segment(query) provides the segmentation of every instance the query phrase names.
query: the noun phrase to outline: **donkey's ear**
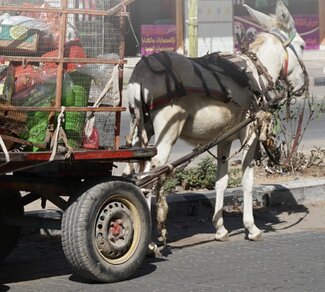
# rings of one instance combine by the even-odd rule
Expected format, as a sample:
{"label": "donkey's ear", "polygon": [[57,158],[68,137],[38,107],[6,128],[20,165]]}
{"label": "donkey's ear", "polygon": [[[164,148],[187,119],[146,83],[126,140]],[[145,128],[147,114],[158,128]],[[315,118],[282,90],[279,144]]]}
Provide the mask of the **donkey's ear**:
{"label": "donkey's ear", "polygon": [[245,4],[243,5],[247,10],[248,12],[255,22],[256,22],[260,25],[267,30],[271,30],[275,26],[275,22],[273,18],[267,15],[252,8]]}
{"label": "donkey's ear", "polygon": [[289,32],[289,33],[295,30],[295,25],[294,20],[287,8],[283,3],[282,1],[278,1],[276,7],[276,14],[277,22]]}

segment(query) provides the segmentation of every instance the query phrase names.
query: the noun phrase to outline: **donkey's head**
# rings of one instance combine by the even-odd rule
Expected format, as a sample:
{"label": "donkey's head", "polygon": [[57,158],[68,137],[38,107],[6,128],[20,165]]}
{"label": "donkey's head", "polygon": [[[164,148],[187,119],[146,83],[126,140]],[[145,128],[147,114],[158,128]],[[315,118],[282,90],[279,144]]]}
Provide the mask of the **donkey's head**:
{"label": "donkey's head", "polygon": [[276,14],[270,16],[255,10],[246,5],[244,5],[253,19],[282,43],[283,48],[285,51],[285,56],[281,72],[281,78],[286,81],[293,95],[301,96],[308,87],[308,75],[306,69],[302,60],[305,43],[296,30],[294,20],[286,7],[282,1],[278,1],[276,7]]}

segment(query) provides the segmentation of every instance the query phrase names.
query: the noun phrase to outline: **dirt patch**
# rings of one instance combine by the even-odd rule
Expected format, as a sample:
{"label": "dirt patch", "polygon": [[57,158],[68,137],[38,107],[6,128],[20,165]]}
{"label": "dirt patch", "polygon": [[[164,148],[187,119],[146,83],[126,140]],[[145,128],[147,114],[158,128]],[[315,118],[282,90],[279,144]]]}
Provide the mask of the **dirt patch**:
{"label": "dirt patch", "polygon": [[[314,204],[297,206],[297,207],[284,207],[260,209],[254,211],[255,221],[256,225],[263,231],[263,237],[266,238],[271,235],[283,233],[290,233],[306,231],[310,231],[325,232],[325,201]],[[212,224],[210,216],[201,216],[183,216],[176,218],[172,218],[168,220],[169,242],[169,246],[178,248],[214,240],[215,229]],[[244,240],[247,236],[243,227],[241,212],[224,212],[224,218],[225,226],[230,233],[230,240]]]}
{"label": "dirt patch", "polygon": [[[263,237],[266,238],[272,235],[282,233],[289,233],[309,231],[325,232],[325,201],[312,204],[296,206],[284,206],[263,208],[254,210],[255,223],[263,232]],[[184,216],[177,218],[171,218],[168,223],[170,246],[179,248],[208,241],[214,241],[215,229],[211,222],[212,218],[212,214],[198,215],[200,216]],[[295,180],[299,180],[320,178],[325,179],[325,165],[313,166],[303,171],[292,174],[282,174],[276,173],[268,175],[263,167],[255,167],[254,172],[254,184],[280,184]],[[242,221],[242,211],[224,212],[224,223],[230,234],[230,240],[244,240],[247,236]]]}
{"label": "dirt patch", "polygon": [[301,171],[293,173],[275,173],[271,174],[267,172],[266,172],[265,168],[261,167],[255,167],[254,170],[254,183],[257,184],[269,184],[282,182],[286,182],[294,180],[308,179],[317,178],[325,178],[325,165],[321,165],[317,166],[312,166]]}

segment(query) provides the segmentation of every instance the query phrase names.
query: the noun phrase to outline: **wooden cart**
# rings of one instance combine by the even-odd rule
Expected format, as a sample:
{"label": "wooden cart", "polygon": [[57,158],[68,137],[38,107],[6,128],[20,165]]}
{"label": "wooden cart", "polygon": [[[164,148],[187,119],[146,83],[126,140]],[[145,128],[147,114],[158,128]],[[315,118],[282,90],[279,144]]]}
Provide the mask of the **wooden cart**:
{"label": "wooden cart", "polygon": [[[138,187],[132,182],[112,175],[115,162],[141,161],[148,160],[157,153],[155,149],[122,149],[119,145],[121,112],[125,110],[122,104],[123,70],[124,62],[124,28],[125,20],[128,15],[126,6],[134,0],[108,1],[87,1],[51,0],[48,5],[35,6],[36,1],[30,1],[31,5],[22,5],[22,1],[7,1],[8,5],[0,6],[0,11],[10,17],[8,34],[3,36],[7,42],[0,42],[0,52],[2,65],[6,67],[0,105],[0,139],[2,152],[0,152],[0,261],[15,247],[22,226],[34,226],[57,229],[61,229],[62,246],[67,259],[76,273],[87,279],[105,282],[117,281],[130,277],[142,263],[148,248],[151,232],[151,218],[146,199]],[[81,84],[85,79],[83,69],[91,65],[115,65],[118,70],[118,98],[109,104],[94,107],[90,95],[93,85],[91,78],[87,78],[88,85]],[[87,120],[91,114],[103,117],[108,116],[113,120],[109,144],[106,140],[95,149],[84,148],[83,139],[84,133],[69,137],[76,124],[72,121],[69,130],[66,119],[73,117],[79,122]],[[63,216],[59,219],[38,218],[24,215],[24,206],[40,198],[44,203],[47,199],[63,211]],[[36,25],[44,25],[47,19],[51,19],[47,26],[57,32],[52,35],[53,44],[49,45],[47,32]],[[77,103],[77,89],[87,93],[87,104],[82,106]],[[36,24],[29,27],[14,22],[27,18],[37,18]],[[98,57],[98,53],[105,53],[105,47],[110,47],[109,52],[115,52],[114,58]],[[32,133],[34,128],[39,128],[42,122],[47,127],[33,137]],[[68,101],[68,93],[73,85],[75,103]],[[60,128],[65,134],[65,142],[60,141]],[[70,30],[72,26],[76,36],[69,40]],[[76,54],[80,51],[85,52],[88,57]],[[92,3],[93,7],[85,7],[84,3]],[[109,30],[113,35],[106,39]],[[54,97],[49,101],[47,99],[49,95]],[[82,85],[88,88],[81,90]],[[49,85],[52,91],[47,91]]]}

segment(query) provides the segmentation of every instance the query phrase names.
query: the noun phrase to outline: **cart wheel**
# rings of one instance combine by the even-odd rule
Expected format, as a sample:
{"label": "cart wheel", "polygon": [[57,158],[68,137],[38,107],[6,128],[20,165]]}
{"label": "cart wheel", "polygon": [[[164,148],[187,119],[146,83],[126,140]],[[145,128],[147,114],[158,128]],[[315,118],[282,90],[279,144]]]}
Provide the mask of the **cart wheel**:
{"label": "cart wheel", "polygon": [[[0,216],[4,218],[9,214],[12,215],[23,215],[24,211],[19,191],[11,190],[1,190],[0,193],[1,204],[0,205]],[[20,226],[11,226],[0,223],[0,232],[1,236],[0,245],[0,261],[4,259],[12,250],[15,246],[18,240],[21,228]]]}
{"label": "cart wheel", "polygon": [[112,282],[122,280],[130,277],[138,268],[141,264],[146,254],[151,236],[151,219],[149,209],[145,198],[139,189],[131,183],[123,181],[111,181],[96,185],[87,191],[64,212],[62,223],[62,244],[64,252],[68,261],[78,275],[89,280],[93,280],[103,282]]}

